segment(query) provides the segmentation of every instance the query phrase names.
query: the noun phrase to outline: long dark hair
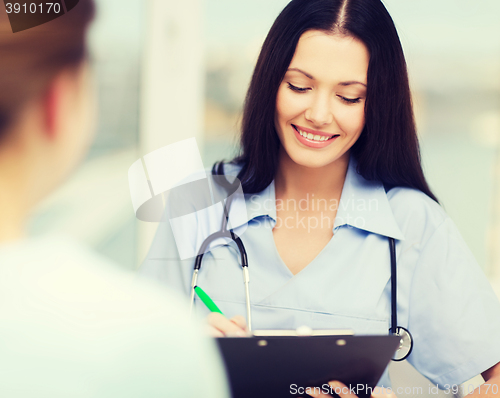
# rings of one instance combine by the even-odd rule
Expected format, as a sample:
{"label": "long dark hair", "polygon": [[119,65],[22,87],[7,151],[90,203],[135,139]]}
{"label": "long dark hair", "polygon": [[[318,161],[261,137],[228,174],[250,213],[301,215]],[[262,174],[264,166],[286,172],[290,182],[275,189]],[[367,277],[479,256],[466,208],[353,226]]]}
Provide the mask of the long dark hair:
{"label": "long dark hair", "polygon": [[[243,165],[239,175],[245,193],[258,193],[267,187],[273,180],[277,171],[280,142],[274,124],[278,89],[294,54],[299,39],[304,32],[311,30],[319,30],[353,36],[362,41],[369,50],[370,56],[367,79],[367,95],[365,107],[366,124],[362,133],[350,152],[357,159],[358,171],[365,179],[381,181],[387,189],[398,186],[415,188],[426,194],[437,202],[426,181],[421,167],[419,147],[414,119],[406,65],[401,44],[393,20],[380,0],[292,0],[276,19],[262,47],[246,97],[242,121],[241,154],[230,162]],[[214,165],[214,169],[221,166]]]}

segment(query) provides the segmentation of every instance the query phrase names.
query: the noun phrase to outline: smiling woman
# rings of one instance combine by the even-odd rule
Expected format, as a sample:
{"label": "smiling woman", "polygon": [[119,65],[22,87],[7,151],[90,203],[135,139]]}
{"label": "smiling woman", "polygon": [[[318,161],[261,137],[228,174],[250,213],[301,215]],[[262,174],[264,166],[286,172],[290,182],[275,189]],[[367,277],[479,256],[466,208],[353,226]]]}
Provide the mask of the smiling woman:
{"label": "smiling woman", "polygon": [[[247,213],[242,217],[229,217],[229,223],[246,248],[250,286],[252,321],[254,329],[294,329],[305,324],[314,329],[347,328],[358,334],[384,334],[396,332],[392,326],[410,330],[413,337],[413,349],[406,352],[408,361],[422,374],[442,388],[460,384],[481,373],[491,383],[499,383],[500,342],[490,337],[500,335],[500,304],[491,287],[456,228],[429,188],[422,170],[405,59],[394,23],[380,0],[292,0],[275,21],[262,47],[246,97],[243,115],[240,155],[231,162],[214,164],[212,173],[238,176],[246,196]],[[230,242],[219,242],[211,245],[198,274],[198,282],[230,319],[217,314],[207,317],[214,336],[228,336],[243,332],[246,305],[237,248]],[[185,293],[189,294],[194,260],[180,261],[176,244],[199,248],[206,237],[201,231],[217,231],[221,220],[197,213],[192,241],[176,242],[168,223],[162,223],[141,272],[159,279]],[[378,382],[379,386],[391,386],[387,372]],[[335,203],[339,206],[314,206],[315,202]],[[206,309],[198,302],[196,310],[206,315]],[[397,285],[397,299],[391,295]],[[395,253],[389,250],[395,240]]]}
{"label": "smiling woman", "polygon": [[[329,112],[328,101],[333,93],[337,100],[353,107],[340,113],[332,110],[330,117],[341,121],[349,120],[350,129],[357,120],[363,133],[347,143],[345,133],[334,145],[343,148],[343,152],[351,148],[358,161],[358,171],[368,180],[382,181],[386,187],[403,186],[415,188],[437,201],[427,184],[421,166],[406,66],[402,48],[393,21],[380,1],[333,1],[291,2],[276,19],[263,45],[246,98],[243,116],[241,147],[243,153],[232,162],[243,166],[239,176],[246,192],[259,193],[273,181],[278,167],[278,155],[282,142],[275,133],[275,118],[283,99],[291,98],[282,95],[284,85],[297,93],[309,93],[309,101],[315,101],[308,115],[317,118],[316,112]],[[304,128],[316,131],[323,130],[310,123]],[[308,131],[311,135],[322,135]]]}
{"label": "smiling woman", "polygon": [[[347,151],[358,139],[365,125],[364,107],[366,96],[366,79],[370,55],[366,47],[361,41],[350,37],[342,36],[314,30],[306,33],[300,38],[293,58],[278,91],[276,103],[276,127],[278,136],[286,153],[295,163],[309,167],[320,167],[339,161],[343,156],[346,160],[349,155]],[[304,146],[312,149],[304,152]],[[326,148],[320,152],[313,149]]]}

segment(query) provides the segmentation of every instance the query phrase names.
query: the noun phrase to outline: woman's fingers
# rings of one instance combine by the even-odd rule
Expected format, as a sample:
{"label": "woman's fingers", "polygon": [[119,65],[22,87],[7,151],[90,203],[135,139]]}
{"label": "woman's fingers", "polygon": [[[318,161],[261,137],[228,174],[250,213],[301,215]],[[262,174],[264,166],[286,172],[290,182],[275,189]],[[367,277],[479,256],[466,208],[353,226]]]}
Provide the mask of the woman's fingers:
{"label": "woman's fingers", "polygon": [[[328,383],[330,387],[330,391],[333,392],[342,398],[359,398],[351,389],[341,382],[337,381],[332,381]],[[371,396],[373,398],[397,398],[393,392],[388,393],[386,389],[382,388],[379,389],[375,388]],[[331,395],[325,395],[321,393],[317,393],[313,392],[308,394],[316,398],[320,398],[331,397]]]}
{"label": "woman's fingers", "polygon": [[[208,324],[223,334],[223,336],[234,337],[243,337],[247,336],[247,332],[243,326],[243,328],[233,321],[228,319],[223,315],[219,313],[213,312],[208,315],[207,320]],[[239,319],[238,322],[242,322]]]}
{"label": "woman's fingers", "polygon": [[[337,381],[332,381],[328,383],[330,387],[330,393],[334,393],[343,398],[359,398],[351,389],[341,382]],[[324,388],[315,387],[308,387],[305,392],[306,392],[308,396],[316,398],[330,398],[333,396],[328,394],[324,394],[325,390]],[[374,391],[371,396],[373,398],[397,398],[393,392],[386,392],[389,390],[382,388],[373,388]]]}
{"label": "woman's fingers", "polygon": [[[343,383],[339,381],[332,381],[328,383],[330,387],[330,392],[337,394],[341,398],[357,398],[358,396],[348,387]],[[397,398],[393,392],[387,392],[387,390],[383,388],[375,388],[371,398]],[[323,389],[311,389],[307,392],[311,397],[318,398],[322,398],[331,397],[331,395],[326,395],[322,393]]]}
{"label": "woman's fingers", "polygon": [[337,381],[332,381],[328,383],[332,392],[333,392],[342,398],[358,398],[356,394],[353,393],[351,389],[341,382]]}
{"label": "woman's fingers", "polygon": [[242,315],[237,315],[230,319],[230,320],[242,329],[246,331],[248,331],[248,329],[245,317],[241,316]]}
{"label": "woman's fingers", "polygon": [[316,389],[312,388],[307,391],[308,396],[316,398],[332,398],[332,396],[327,394],[328,395],[321,393],[321,389],[317,388]]}
{"label": "woman's fingers", "polygon": [[[311,397],[318,398],[332,398],[332,395],[327,394],[329,393],[324,393],[326,388],[322,387],[308,387],[306,390],[307,395]],[[329,383],[330,387],[330,391],[328,391],[332,393],[335,391],[332,387],[335,382],[331,382]],[[337,393],[338,395],[338,390]]]}
{"label": "woman's fingers", "polygon": [[212,326],[207,324],[206,327],[206,331],[208,335],[215,338],[216,337],[224,337],[224,334],[219,330]]}
{"label": "woman's fingers", "polygon": [[381,388],[379,389],[374,389],[374,393],[373,391],[372,396],[374,398],[397,398],[397,397],[392,390],[389,394],[387,391],[389,389]]}

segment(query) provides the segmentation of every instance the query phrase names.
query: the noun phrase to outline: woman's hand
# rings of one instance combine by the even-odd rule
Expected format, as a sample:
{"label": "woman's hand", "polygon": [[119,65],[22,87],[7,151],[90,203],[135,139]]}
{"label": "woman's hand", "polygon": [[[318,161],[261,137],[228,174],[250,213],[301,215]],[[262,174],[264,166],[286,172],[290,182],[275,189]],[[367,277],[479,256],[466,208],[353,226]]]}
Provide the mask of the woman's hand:
{"label": "woman's hand", "polygon": [[[330,385],[331,391],[335,392],[339,397],[344,398],[357,398],[357,395],[353,394],[348,387],[344,384],[338,381],[332,381],[328,383]],[[371,396],[373,398],[397,398],[395,394],[392,391],[390,392],[383,388],[375,388]],[[312,389],[308,394],[309,396],[317,398],[330,398],[333,396],[326,394],[326,395],[321,393],[319,388],[316,392]]]}
{"label": "woman's hand", "polygon": [[213,337],[245,337],[249,336],[248,328],[246,323],[246,319],[242,316],[235,316],[230,319],[221,314],[216,312],[212,312],[207,316],[208,330],[209,334]]}

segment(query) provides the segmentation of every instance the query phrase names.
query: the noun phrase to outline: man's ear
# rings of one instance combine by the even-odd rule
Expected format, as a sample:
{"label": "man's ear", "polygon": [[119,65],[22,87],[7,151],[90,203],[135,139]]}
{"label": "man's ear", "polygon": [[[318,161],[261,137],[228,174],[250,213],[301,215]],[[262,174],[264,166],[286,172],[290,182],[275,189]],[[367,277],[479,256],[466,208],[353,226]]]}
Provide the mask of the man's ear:
{"label": "man's ear", "polygon": [[66,95],[69,88],[67,78],[65,73],[58,73],[51,81],[45,90],[41,98],[42,104],[42,114],[45,134],[47,138],[52,139],[56,138],[61,126],[60,126],[64,117],[64,104]]}

